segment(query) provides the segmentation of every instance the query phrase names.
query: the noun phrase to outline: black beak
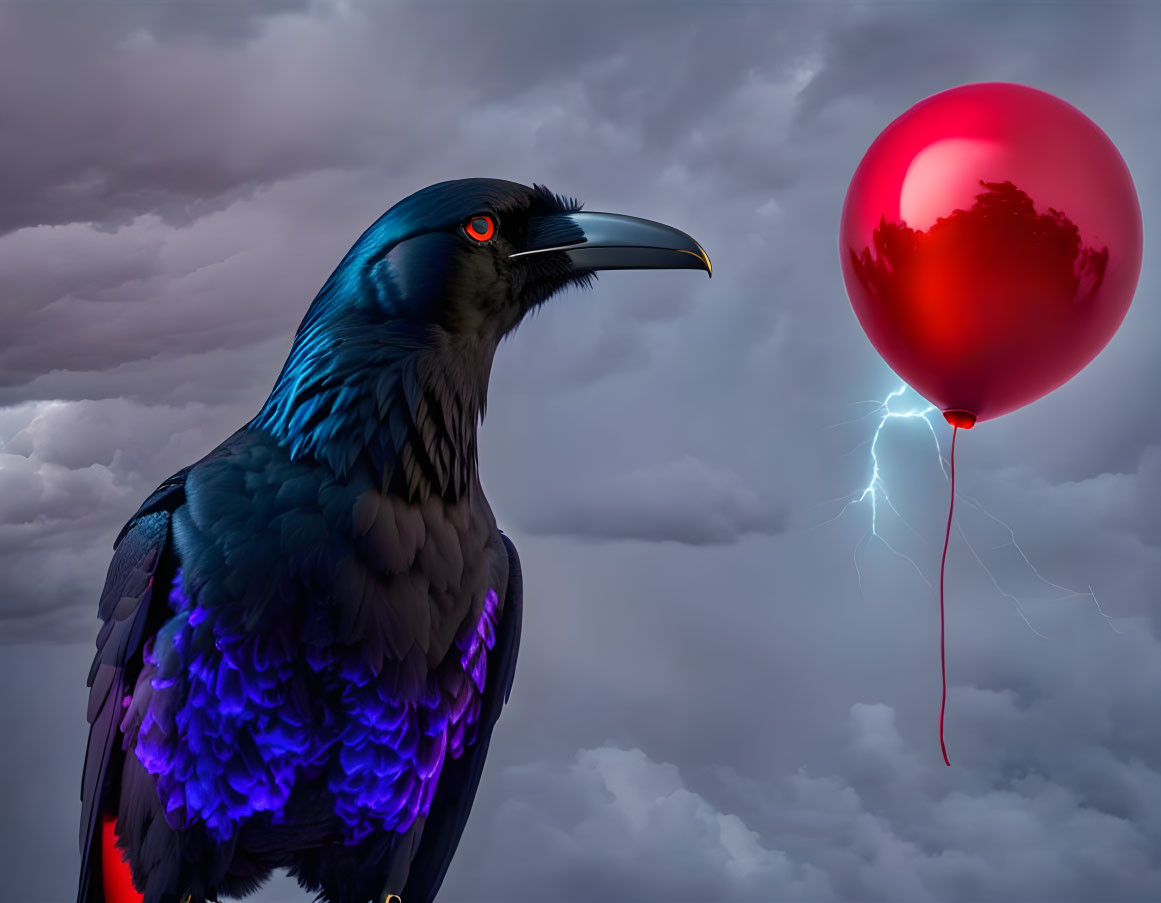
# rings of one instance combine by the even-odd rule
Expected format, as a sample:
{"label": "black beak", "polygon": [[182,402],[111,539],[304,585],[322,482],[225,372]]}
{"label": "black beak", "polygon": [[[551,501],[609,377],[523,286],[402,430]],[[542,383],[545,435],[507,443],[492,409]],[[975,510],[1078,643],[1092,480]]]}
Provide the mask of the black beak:
{"label": "black beak", "polygon": [[521,249],[511,254],[509,258],[519,258],[552,252],[566,253],[573,267],[578,270],[592,270],[674,268],[702,269],[712,276],[712,267],[707,254],[695,240],[685,233],[661,223],[624,215],[594,212],[575,212],[533,217],[528,235]]}

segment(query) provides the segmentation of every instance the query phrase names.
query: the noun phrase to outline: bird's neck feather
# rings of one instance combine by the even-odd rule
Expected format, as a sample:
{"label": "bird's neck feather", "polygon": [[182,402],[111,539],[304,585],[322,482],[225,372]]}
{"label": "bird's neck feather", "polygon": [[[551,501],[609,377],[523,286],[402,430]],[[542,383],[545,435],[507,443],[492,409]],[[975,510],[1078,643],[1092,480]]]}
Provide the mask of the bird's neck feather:
{"label": "bird's neck feather", "polygon": [[379,331],[359,327],[327,330],[325,336],[300,335],[269,399],[252,424],[275,435],[296,459],[307,454],[327,463],[339,477],[346,477],[364,468],[383,490],[415,501],[433,494],[452,500],[466,495],[477,482],[477,429],[485,411],[488,381],[496,342],[478,337],[453,337],[441,330]]}

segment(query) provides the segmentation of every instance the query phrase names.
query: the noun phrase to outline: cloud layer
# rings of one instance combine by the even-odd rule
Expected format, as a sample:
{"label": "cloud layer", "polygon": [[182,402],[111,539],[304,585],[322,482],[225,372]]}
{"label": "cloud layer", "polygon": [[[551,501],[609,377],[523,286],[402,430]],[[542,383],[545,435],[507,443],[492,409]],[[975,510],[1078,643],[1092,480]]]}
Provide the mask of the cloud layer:
{"label": "cloud layer", "polygon": [[[1161,898],[1161,735],[1154,716],[1161,689],[1161,432],[1149,395],[1160,379],[1157,241],[1148,224],[1161,192],[1158,9],[1147,4],[891,4],[454,2],[0,3],[0,629],[5,743],[0,768],[11,811],[0,860],[11,899],[55,903],[72,897],[85,689],[98,594],[116,531],[153,487],[246,423],[266,396],[308,302],[362,230],[398,198],[439,179],[484,175],[543,183],[601,209],[663,220],[696,236],[715,261],[713,281],[682,272],[606,273],[591,291],[569,291],[523,325],[498,353],[481,441],[481,475],[497,517],[522,550],[527,598],[521,664],[445,896],[451,901],[604,899],[1138,901]],[[844,295],[834,244],[845,188],[863,152],[884,125],[920,98],[963,81],[1018,80],[1057,93],[1092,116],[1120,148],[1135,178],[1146,220],[1145,268],[1133,310],[1106,351],[1061,391],[963,437],[957,449],[961,498],[948,564],[949,770],[938,757],[938,566],[948,488],[925,423],[893,421],[875,446],[893,507],[852,504],[869,478],[874,404],[898,385],[860,331]],[[261,903],[306,899],[285,877],[253,898]]]}

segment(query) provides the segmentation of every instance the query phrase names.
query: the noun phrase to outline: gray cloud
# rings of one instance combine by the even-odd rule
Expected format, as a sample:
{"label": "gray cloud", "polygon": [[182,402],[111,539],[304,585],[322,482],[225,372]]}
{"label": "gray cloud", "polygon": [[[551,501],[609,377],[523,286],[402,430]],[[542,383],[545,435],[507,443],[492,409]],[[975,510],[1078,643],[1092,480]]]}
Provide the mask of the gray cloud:
{"label": "gray cloud", "polygon": [[40,402],[2,409],[6,440],[0,443],[0,538],[4,552],[0,559],[0,643],[21,640],[71,641],[91,634],[95,616],[91,601],[100,590],[111,553],[113,537],[146,496],[173,468],[173,460],[194,461],[211,449],[230,420],[231,409],[211,409],[200,403],[172,407],[139,405],[119,398],[93,402]]}
{"label": "gray cloud", "polygon": [[[273,331],[291,334],[312,294],[328,272],[317,256],[288,261],[284,249],[291,240],[271,211],[242,203],[228,213],[210,214],[188,229],[165,226],[154,217],[142,217],[111,235],[86,224],[24,229],[0,238],[0,263],[4,264],[7,328],[0,342],[1,383],[13,401],[31,394],[20,388],[35,380],[55,380],[64,397],[92,397],[93,382],[82,374],[107,373],[118,367],[152,360],[157,371],[164,372],[171,358],[196,353],[231,351],[244,367],[247,355],[237,353],[267,339]],[[47,281],[36,283],[35,273],[53,273]],[[270,384],[280,362],[272,359]],[[71,374],[71,384],[60,381],[62,371]],[[286,302],[306,296],[307,301]]]}
{"label": "gray cloud", "polygon": [[[494,840],[476,867],[486,890],[479,900],[583,900],[595,895],[612,901],[651,900],[705,900],[836,899],[827,875],[815,865],[794,863],[783,851],[765,846],[761,836],[735,815],[721,811],[687,786],[673,764],[654,762],[640,750],[609,746],[579,750],[568,764],[545,763],[509,768],[503,776],[504,798],[490,824]],[[518,876],[502,865],[524,856],[532,863],[530,875]],[[537,890],[529,893],[529,878]]]}
{"label": "gray cloud", "polygon": [[[970,728],[993,741],[975,745],[973,767],[996,768],[994,785],[969,778],[947,780],[944,766],[920,753],[900,732],[895,711],[884,703],[855,703],[849,713],[837,773],[809,763],[772,781],[756,781],[726,767],[703,771],[693,782],[671,764],[652,761],[642,750],[608,746],[581,750],[569,761],[507,767],[500,781],[503,797],[470,864],[474,883],[457,885],[458,899],[501,900],[623,900],[1032,900],[1146,900],[1161,892],[1161,864],[1147,852],[1157,847],[1161,823],[1148,809],[1161,783],[1161,774],[1139,762],[1098,754],[1084,777],[1099,776],[1104,792],[1078,788],[1076,770],[1064,769],[1048,749],[1013,751],[994,741],[1001,739],[1020,747],[1020,721],[1031,713],[1011,692],[963,688],[954,699]],[[530,862],[528,871],[517,875],[506,865],[518,859]]]}
{"label": "gray cloud", "polygon": [[[6,202],[0,228],[94,220],[116,225],[139,213],[162,213],[186,221],[264,183],[331,163],[349,162],[350,144],[325,140],[327,125],[335,126],[333,106],[311,98],[312,83],[279,62],[294,60],[295,19],[277,19],[257,32],[257,10],[232,17],[234,26],[250,21],[246,32],[235,28],[235,40],[221,42],[176,30],[192,4],[97,4],[80,8],[55,2],[8,4],[0,57],[0,110],[5,121],[23,137],[0,145]],[[295,105],[321,128],[313,142],[280,129]],[[320,55],[312,63],[341,68],[344,57],[313,41]],[[255,115],[267,116],[266,128],[253,128]],[[252,65],[266,47],[268,66]],[[43,115],[47,103],[56,115]],[[212,115],[215,128],[203,127]]]}
{"label": "gray cloud", "polygon": [[690,545],[728,544],[748,534],[770,535],[785,529],[786,513],[778,503],[747,484],[731,471],[712,468],[696,458],[687,457],[661,463],[594,485],[572,484],[562,487],[567,494],[563,499],[544,498],[538,511],[527,515],[524,527],[532,533],[606,540],[632,539],[657,542],[669,541]]}

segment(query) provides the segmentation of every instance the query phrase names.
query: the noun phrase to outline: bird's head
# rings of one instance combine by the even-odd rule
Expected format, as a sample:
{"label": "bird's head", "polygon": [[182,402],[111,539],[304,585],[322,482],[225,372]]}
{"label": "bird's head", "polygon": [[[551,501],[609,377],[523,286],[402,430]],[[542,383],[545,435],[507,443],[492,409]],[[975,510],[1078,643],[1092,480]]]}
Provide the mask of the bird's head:
{"label": "bird's head", "polygon": [[[297,333],[291,352],[272,392],[253,424],[287,442],[293,455],[311,453],[325,458],[341,473],[365,450],[376,470],[391,471],[411,498],[430,483],[445,492],[462,492],[475,465],[475,427],[484,410],[492,357],[501,338],[513,330],[528,312],[568,285],[588,283],[599,269],[686,268],[710,271],[710,262],[702,247],[687,234],[656,222],[615,214],[582,212],[578,203],[544,189],[496,179],[467,179],[437,183],[400,201],[363,233],[318,293]],[[410,463],[391,470],[397,460]]]}
{"label": "bird's head", "polygon": [[599,269],[688,268],[710,271],[710,260],[699,244],[687,234],[656,222],[616,214],[582,212],[577,201],[556,195],[545,188],[496,179],[463,179],[438,183],[418,191],[395,205],[361,236],[331,278],[341,304],[358,307],[360,316],[462,336],[496,340],[512,330],[526,313],[569,284],[586,284]]}

